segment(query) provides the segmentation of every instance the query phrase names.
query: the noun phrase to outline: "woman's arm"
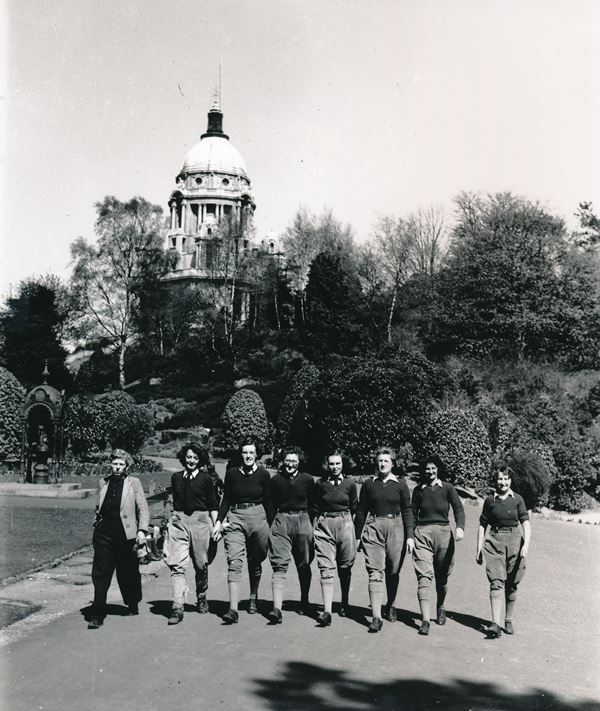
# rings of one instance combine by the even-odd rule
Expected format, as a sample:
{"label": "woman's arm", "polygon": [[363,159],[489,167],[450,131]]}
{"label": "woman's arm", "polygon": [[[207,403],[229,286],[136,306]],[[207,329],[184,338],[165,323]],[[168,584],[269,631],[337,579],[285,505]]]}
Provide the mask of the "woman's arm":
{"label": "woman's arm", "polygon": [[529,520],[527,520],[522,522],[523,531],[524,539],[523,545],[521,549],[521,557],[527,557],[528,553],[529,546],[531,538],[531,525]]}
{"label": "woman's arm", "polygon": [[485,538],[485,534],[487,527],[480,524],[478,528],[477,543],[476,557],[476,561],[480,566],[483,562],[483,546]]}

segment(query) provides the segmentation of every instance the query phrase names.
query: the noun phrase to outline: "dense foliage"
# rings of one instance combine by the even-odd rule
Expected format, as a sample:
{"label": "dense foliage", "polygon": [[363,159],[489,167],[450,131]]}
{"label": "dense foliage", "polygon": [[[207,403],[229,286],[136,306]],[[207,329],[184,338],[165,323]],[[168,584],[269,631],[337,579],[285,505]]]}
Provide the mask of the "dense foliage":
{"label": "dense foliage", "polygon": [[64,416],[65,437],[70,444],[74,453],[83,455],[110,447],[121,447],[133,453],[139,450],[145,439],[153,433],[154,425],[152,416],[148,408],[137,404],[131,396],[121,391],[114,391],[97,396],[77,395],[70,398],[65,405]]}
{"label": "dense foliage", "polygon": [[292,444],[291,439],[292,431],[299,440],[305,440],[306,408],[305,396],[308,390],[319,381],[320,370],[312,364],[308,364],[299,371],[294,378],[282,402],[277,423],[277,442],[280,447],[288,444]]}
{"label": "dense foliage", "polygon": [[41,383],[46,360],[49,368],[49,384],[61,389],[69,385],[71,379],[65,363],[67,353],[61,342],[67,316],[64,300],[64,290],[58,278],[53,276],[26,279],[19,284],[17,294],[8,298],[4,312],[0,314],[0,326],[2,337],[0,341],[0,355],[3,365],[9,370],[28,388]]}
{"label": "dense foliage", "polygon": [[551,482],[551,474],[543,458],[534,452],[528,451],[516,450],[507,462],[512,470],[512,489],[522,496],[528,509],[533,509],[546,503]]}
{"label": "dense foliage", "polygon": [[446,464],[449,481],[481,491],[488,485],[492,459],[492,451],[485,426],[473,411],[452,408],[450,409],[441,409],[433,414],[427,425],[425,439],[419,453],[422,457],[436,452]]}
{"label": "dense foliage", "polygon": [[370,470],[372,465],[372,452],[378,446],[386,444],[400,449],[407,443],[417,445],[421,443],[431,411],[450,385],[443,371],[422,356],[401,352],[394,358],[382,360],[368,357],[334,358],[322,369],[319,383],[307,391],[308,427],[306,432],[290,432],[290,439],[302,443],[315,467],[320,461],[326,449],[332,446],[342,446],[362,471]]}
{"label": "dense foliage", "polygon": [[259,447],[264,451],[268,450],[272,444],[271,430],[262,400],[256,392],[248,389],[241,389],[232,396],[226,406],[222,416],[222,430],[217,444],[226,451],[232,451],[237,448],[241,439],[246,436],[251,435],[258,439]]}
{"label": "dense foliage", "polygon": [[22,410],[25,394],[24,389],[14,375],[5,368],[0,366],[0,460],[7,459],[19,459],[21,451],[22,421]]}

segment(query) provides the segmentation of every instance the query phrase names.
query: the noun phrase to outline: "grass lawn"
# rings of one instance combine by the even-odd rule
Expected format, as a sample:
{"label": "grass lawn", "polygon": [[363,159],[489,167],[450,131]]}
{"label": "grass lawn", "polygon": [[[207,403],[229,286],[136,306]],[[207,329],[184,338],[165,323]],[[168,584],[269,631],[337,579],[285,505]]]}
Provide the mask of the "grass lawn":
{"label": "grass lawn", "polygon": [[23,573],[71,552],[87,544],[91,544],[93,515],[93,509],[16,506],[5,504],[0,507],[0,534],[2,542],[0,564],[0,580]]}

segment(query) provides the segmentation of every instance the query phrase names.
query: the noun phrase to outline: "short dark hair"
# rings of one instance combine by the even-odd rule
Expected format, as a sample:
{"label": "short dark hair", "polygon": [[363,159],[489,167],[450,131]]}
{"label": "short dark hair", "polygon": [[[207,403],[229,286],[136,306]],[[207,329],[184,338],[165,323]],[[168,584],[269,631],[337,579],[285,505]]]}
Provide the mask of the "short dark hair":
{"label": "short dark hair", "polygon": [[296,454],[298,457],[300,465],[305,462],[305,453],[299,446],[289,445],[284,448],[281,453],[281,461],[283,462],[288,454]]}
{"label": "short dark hair", "polygon": [[333,456],[337,456],[341,457],[342,461],[342,469],[346,468],[348,463],[348,458],[344,451],[341,448],[333,447],[326,451],[323,462],[323,469],[326,470],[328,463],[328,459]]}
{"label": "short dark hair", "polygon": [[262,450],[259,442],[257,438],[253,435],[246,435],[240,439],[239,443],[238,448],[239,453],[241,454],[242,448],[246,446],[254,446],[256,450],[257,458],[260,458],[262,455]]}
{"label": "short dark hair", "polygon": [[438,473],[438,478],[442,479],[446,477],[447,473],[447,467],[445,463],[437,453],[432,453],[422,458],[419,463],[419,473],[423,478],[425,475],[425,471],[427,464],[432,463],[437,467]]}
{"label": "short dark hair", "polygon": [[177,454],[177,458],[184,467],[185,465],[185,460],[187,452],[190,450],[197,456],[199,460],[198,465],[199,469],[203,467],[207,469],[210,468],[211,462],[208,450],[198,443],[191,441],[183,445]]}

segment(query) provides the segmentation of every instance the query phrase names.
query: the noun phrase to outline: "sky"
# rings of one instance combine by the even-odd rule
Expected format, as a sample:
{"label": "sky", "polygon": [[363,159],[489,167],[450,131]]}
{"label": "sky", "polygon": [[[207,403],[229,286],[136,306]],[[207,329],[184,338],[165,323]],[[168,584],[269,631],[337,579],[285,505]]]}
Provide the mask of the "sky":
{"label": "sky", "polygon": [[222,59],[224,129],[245,160],[256,204],[255,222],[259,239],[272,230],[281,234],[301,204],[318,213],[328,206],[339,220],[353,225],[358,241],[368,240],[380,215],[405,215],[428,204],[444,208],[451,219],[453,196],[464,190],[487,193],[508,190],[536,201],[571,224],[579,201],[592,201],[600,211],[600,1],[583,0],[179,0],[0,0],[1,162],[1,293],[24,277],[51,272],[69,278],[69,246],[78,236],[94,240],[95,203],[110,194],[125,201],[137,194],[165,208],[185,154],[203,133]]}

